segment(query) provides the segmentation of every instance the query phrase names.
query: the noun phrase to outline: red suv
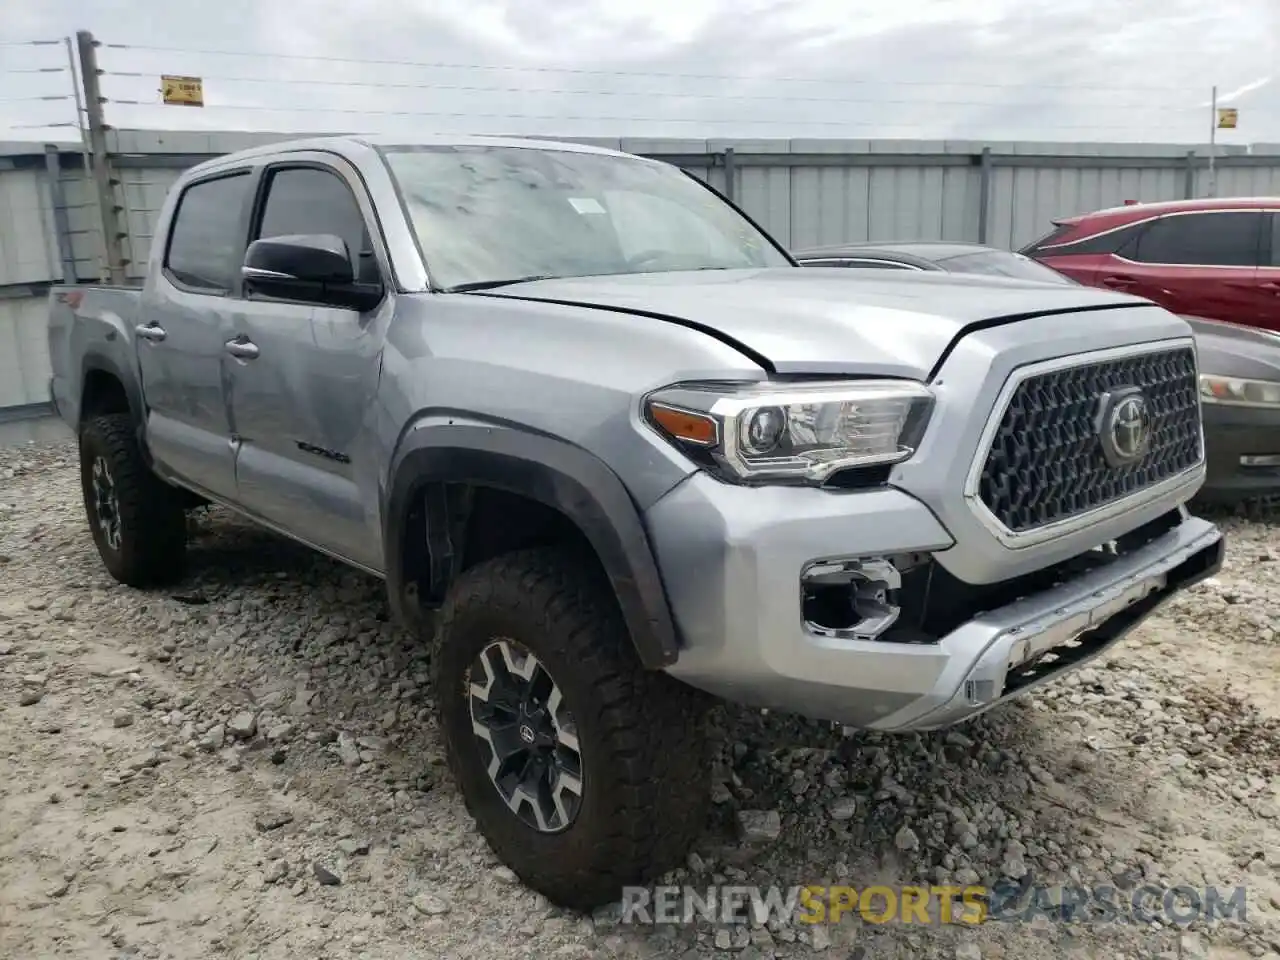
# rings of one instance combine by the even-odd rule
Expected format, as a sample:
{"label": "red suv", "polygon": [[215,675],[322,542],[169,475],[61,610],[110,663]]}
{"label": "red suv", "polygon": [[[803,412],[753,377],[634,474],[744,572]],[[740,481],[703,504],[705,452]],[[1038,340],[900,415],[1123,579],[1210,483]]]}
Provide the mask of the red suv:
{"label": "red suv", "polygon": [[1085,284],[1111,288],[1145,297],[1176,313],[1280,331],[1280,198],[1230,198],[1133,204],[1055,221],[1055,231],[1019,251]]}

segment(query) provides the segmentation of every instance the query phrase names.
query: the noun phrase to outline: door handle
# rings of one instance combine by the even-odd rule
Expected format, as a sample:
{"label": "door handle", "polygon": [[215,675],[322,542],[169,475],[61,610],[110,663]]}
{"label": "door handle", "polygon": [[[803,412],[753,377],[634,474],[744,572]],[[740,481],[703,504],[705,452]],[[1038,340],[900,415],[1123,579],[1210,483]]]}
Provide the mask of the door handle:
{"label": "door handle", "polygon": [[1108,276],[1102,278],[1102,283],[1107,286],[1115,288],[1120,288],[1131,287],[1137,283],[1134,279],[1122,276]]}
{"label": "door handle", "polygon": [[135,331],[136,335],[149,341],[156,342],[163,341],[167,336],[166,332],[156,321],[152,321],[146,324],[139,324],[135,326]]}
{"label": "door handle", "polygon": [[1271,281],[1267,281],[1260,284],[1262,288],[1273,292],[1280,293],[1280,282]]}
{"label": "door handle", "polygon": [[229,341],[225,344],[227,352],[236,357],[243,360],[256,359],[259,355],[259,349],[256,345],[244,338],[238,338]]}

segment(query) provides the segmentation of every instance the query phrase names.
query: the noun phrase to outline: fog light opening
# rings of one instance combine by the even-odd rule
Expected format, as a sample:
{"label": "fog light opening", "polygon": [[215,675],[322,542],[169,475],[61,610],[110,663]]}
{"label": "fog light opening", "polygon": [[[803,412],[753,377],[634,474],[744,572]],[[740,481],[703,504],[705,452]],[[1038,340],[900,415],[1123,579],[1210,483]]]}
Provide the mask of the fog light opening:
{"label": "fog light opening", "polygon": [[1262,455],[1240,455],[1239,460],[1241,467],[1256,467],[1271,468],[1280,467],[1280,454]]}
{"label": "fog light opening", "polygon": [[803,571],[801,579],[802,614],[806,628],[817,635],[833,638],[871,640],[877,639],[897,621],[900,613],[898,592],[901,588],[901,576],[895,565],[884,557],[816,562]]}
{"label": "fog light opening", "polygon": [[998,693],[995,681],[989,679],[975,680],[965,680],[964,690],[967,703],[972,706],[987,704],[997,699]]}

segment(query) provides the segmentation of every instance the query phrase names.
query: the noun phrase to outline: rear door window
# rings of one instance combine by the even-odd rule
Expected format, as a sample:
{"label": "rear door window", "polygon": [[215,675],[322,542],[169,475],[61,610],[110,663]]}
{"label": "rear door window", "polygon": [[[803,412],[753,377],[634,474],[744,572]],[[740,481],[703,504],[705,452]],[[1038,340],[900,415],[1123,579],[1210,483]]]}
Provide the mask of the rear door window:
{"label": "rear door window", "polygon": [[250,186],[250,174],[246,171],[197,182],[187,187],[180,197],[170,231],[164,266],[167,277],[177,286],[195,292],[218,296],[225,295],[234,287],[245,243],[245,208]]}
{"label": "rear door window", "polygon": [[1272,266],[1280,267],[1280,212],[1272,212],[1268,215],[1271,221],[1270,262]]}
{"label": "rear door window", "polygon": [[1259,248],[1264,215],[1257,211],[1232,211],[1169,215],[1150,223],[1137,239],[1128,256],[1139,262],[1152,264],[1256,267],[1259,263]]}

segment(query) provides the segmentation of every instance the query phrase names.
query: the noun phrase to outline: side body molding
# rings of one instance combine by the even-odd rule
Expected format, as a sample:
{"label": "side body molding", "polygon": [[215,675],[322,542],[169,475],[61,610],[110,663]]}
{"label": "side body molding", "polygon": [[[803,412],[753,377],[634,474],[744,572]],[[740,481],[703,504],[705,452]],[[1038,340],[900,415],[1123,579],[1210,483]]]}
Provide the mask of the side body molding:
{"label": "side body molding", "polygon": [[[578,527],[595,551],[612,586],[636,650],[645,668],[657,669],[674,663],[678,655],[677,635],[662,580],[637,507],[619,478],[604,462],[583,449],[552,437],[508,425],[436,422],[407,430],[391,464],[384,516],[385,563],[389,602],[398,618],[405,615],[405,558],[415,537],[424,537],[425,531],[411,522],[413,508],[430,484],[464,484],[492,488],[533,499],[562,513]],[[441,502],[445,499],[432,496],[428,502]]]}

